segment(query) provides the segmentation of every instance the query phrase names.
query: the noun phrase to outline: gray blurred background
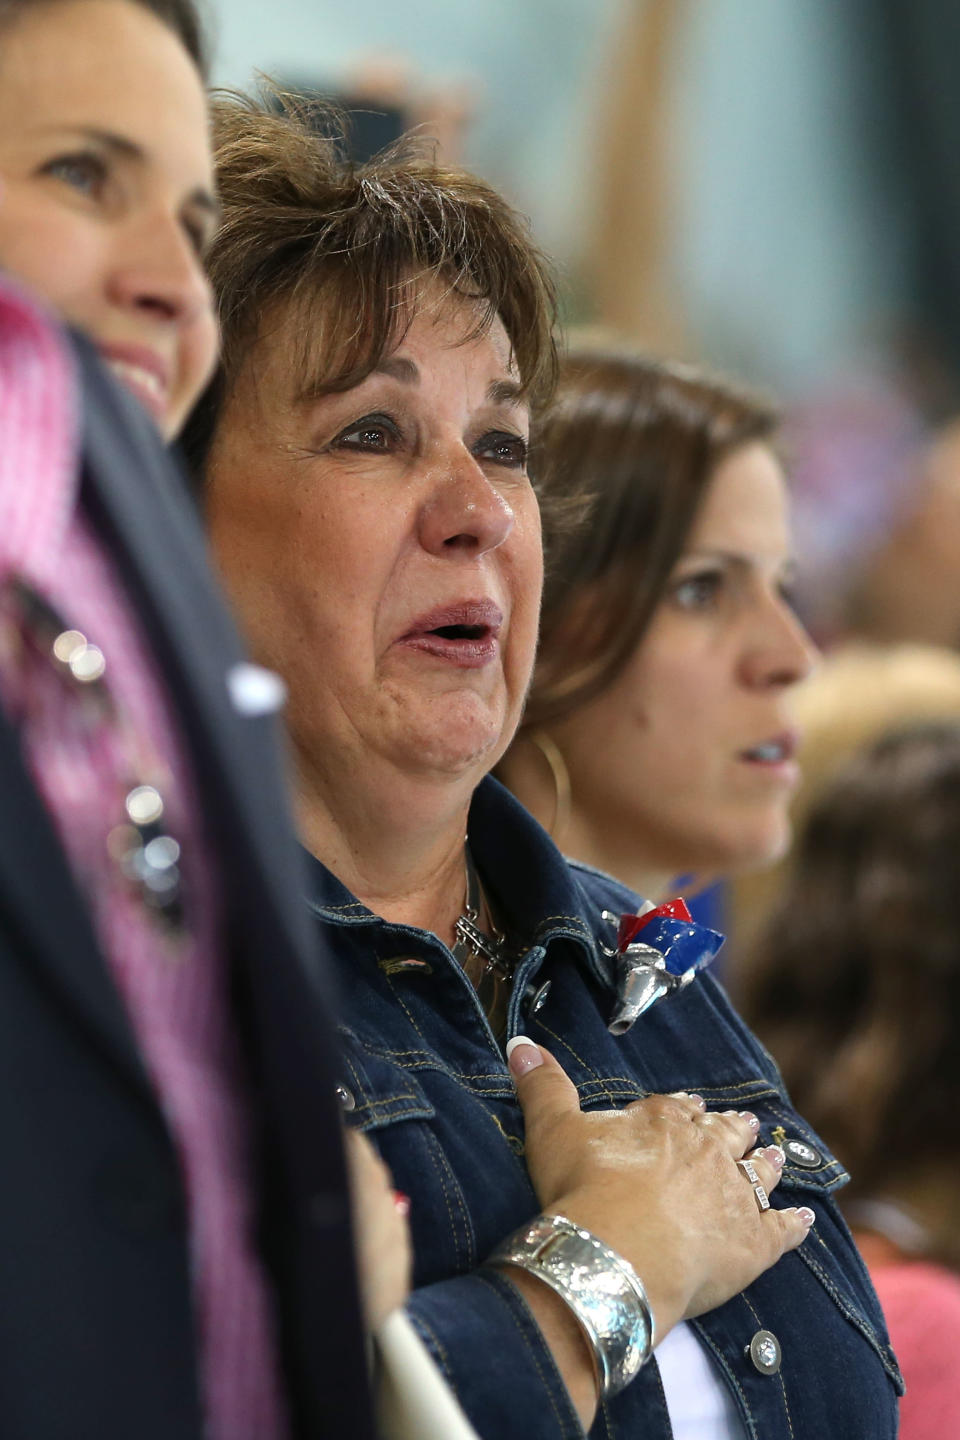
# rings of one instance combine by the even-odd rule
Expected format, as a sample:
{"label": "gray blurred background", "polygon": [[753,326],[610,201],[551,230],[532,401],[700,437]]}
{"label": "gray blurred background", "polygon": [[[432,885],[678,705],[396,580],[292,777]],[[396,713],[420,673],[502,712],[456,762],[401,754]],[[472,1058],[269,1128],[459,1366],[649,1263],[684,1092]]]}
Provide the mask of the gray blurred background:
{"label": "gray blurred background", "polygon": [[[829,578],[870,517],[894,522],[908,493],[920,486],[925,446],[955,412],[960,341],[960,91],[960,5],[951,0],[556,0],[218,0],[216,81],[248,87],[258,69],[300,88],[356,97],[359,108],[389,111],[383,136],[401,120],[439,138],[442,152],[487,176],[530,216],[539,242],[563,267],[566,315],[573,322],[600,323],[656,351],[706,362],[774,390],[793,417],[797,501],[811,621],[826,638],[839,623],[836,605],[818,606]],[[957,579],[956,643],[960,643],[960,583]]]}

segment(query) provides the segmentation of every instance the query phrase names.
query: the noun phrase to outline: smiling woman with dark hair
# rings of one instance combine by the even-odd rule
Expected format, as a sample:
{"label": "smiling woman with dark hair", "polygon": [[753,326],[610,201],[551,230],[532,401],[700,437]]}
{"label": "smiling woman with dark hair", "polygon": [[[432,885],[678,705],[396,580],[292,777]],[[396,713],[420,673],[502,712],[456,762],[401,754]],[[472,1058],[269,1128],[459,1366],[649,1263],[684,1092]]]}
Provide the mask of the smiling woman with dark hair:
{"label": "smiling woman with dark hair", "polygon": [[365,1440],[372,1434],[361,1302],[372,1325],[404,1295],[405,1230],[383,1166],[357,1143],[365,1288],[358,1291],[322,960],[299,932],[296,863],[264,698],[212,584],[192,504],[160,441],[175,434],[215,364],[216,326],[202,258],[217,222],[197,16],[188,0],[0,0],[0,1070],[0,1125],[5,1165],[0,1197],[0,1426],[5,1440],[284,1440],[293,1432]]}
{"label": "smiling woman with dark hair", "polygon": [[86,332],[120,380],[136,395],[168,440],[178,431],[210,375],[217,351],[217,334],[202,257],[217,223],[202,77],[203,51],[197,12],[186,0],[0,0],[0,267],[32,287],[70,323]]}

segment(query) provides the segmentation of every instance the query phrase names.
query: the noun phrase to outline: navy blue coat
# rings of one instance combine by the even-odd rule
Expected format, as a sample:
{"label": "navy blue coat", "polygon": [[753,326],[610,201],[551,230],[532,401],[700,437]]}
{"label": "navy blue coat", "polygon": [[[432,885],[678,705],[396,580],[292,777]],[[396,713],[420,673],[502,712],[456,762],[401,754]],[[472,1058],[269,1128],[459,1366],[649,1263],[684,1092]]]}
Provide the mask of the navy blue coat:
{"label": "navy blue coat", "polygon": [[[137,1044],[53,829],[21,762],[17,738],[0,712],[0,1432],[17,1440],[202,1440],[184,1199],[172,1140],[145,1073]],[[229,699],[225,676],[244,657],[210,576],[201,531],[180,480],[146,418],[103,372],[87,344],[75,340],[84,418],[82,503],[115,558],[162,669],[194,763],[201,799],[217,851],[229,920],[234,999],[260,1109],[254,1120],[261,1141],[262,1249],[278,1302],[283,1359],[299,1437],[372,1438],[338,1112],[334,1095],[335,1043],[326,973],[302,911],[299,855],[285,809],[274,723],[237,714]]]}

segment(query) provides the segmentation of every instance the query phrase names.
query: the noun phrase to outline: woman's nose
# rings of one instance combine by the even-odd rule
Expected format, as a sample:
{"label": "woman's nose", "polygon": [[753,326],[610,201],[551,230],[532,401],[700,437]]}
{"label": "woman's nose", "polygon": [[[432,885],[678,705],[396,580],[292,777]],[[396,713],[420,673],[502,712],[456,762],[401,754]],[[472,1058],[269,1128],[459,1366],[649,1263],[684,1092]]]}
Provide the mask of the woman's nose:
{"label": "woman's nose", "polygon": [[115,303],[155,319],[177,324],[188,324],[212,305],[211,289],[199,256],[177,218],[152,216],[138,218],[136,234],[125,234],[117,245],[118,259],[110,278],[110,294]]}
{"label": "woman's nose", "polygon": [[437,555],[478,555],[496,548],[505,541],[513,529],[514,512],[506,498],[490,480],[472,454],[465,450],[446,459],[436,469],[436,483],[432,486],[420,512],[420,540],[424,548]]}
{"label": "woman's nose", "polygon": [[786,688],[803,680],[813,671],[818,659],[817,648],[798,617],[781,596],[771,596],[762,627],[755,635],[744,662],[746,681],[753,686]]}

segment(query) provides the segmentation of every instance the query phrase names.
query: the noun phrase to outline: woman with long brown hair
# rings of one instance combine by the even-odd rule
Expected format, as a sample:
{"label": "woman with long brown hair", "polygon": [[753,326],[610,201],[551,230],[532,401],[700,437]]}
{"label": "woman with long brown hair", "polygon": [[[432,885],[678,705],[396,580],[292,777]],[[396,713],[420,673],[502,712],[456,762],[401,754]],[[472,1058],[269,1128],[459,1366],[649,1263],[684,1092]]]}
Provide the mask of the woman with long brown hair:
{"label": "woman with long brown hair", "polygon": [[548,829],[563,851],[618,877],[645,895],[657,895],[679,874],[713,875],[774,859],[788,844],[787,805],[797,777],[789,691],[811,668],[812,649],[788,602],[792,563],[785,479],[776,444],[777,415],[768,404],[745,390],[696,370],[625,352],[576,350],[564,361],[559,398],[538,441],[535,463],[545,508],[546,577],[538,658],[521,730],[497,773]]}

